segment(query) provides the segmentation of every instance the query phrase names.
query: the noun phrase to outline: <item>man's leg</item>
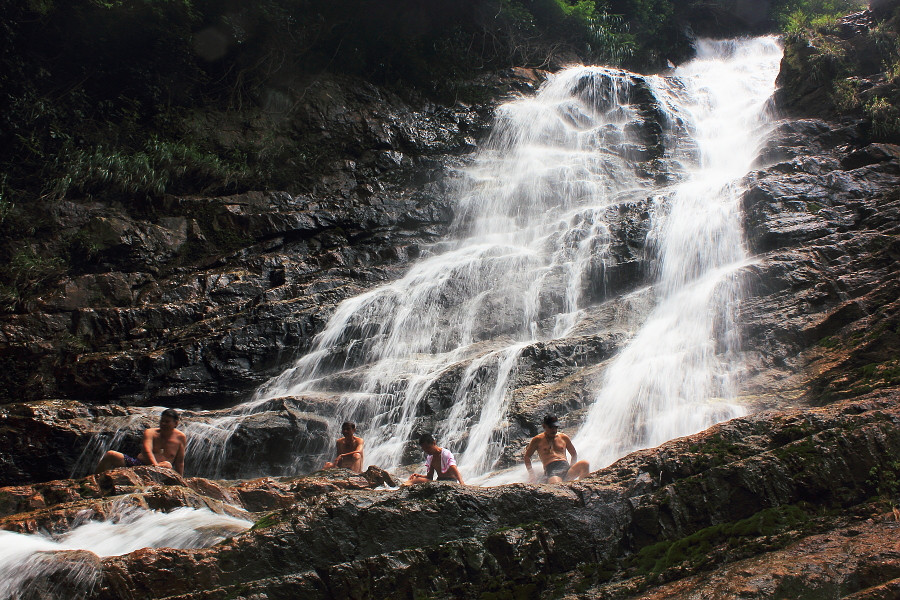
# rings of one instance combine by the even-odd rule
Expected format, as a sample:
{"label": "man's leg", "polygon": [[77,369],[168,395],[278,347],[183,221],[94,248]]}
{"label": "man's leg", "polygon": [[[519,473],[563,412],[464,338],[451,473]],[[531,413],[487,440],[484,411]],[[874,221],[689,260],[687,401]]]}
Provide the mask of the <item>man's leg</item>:
{"label": "man's leg", "polygon": [[417,474],[412,474],[409,478],[405,483],[405,485],[411,485],[415,484],[424,483],[430,481],[425,475]]}
{"label": "man's leg", "polygon": [[577,462],[571,466],[568,472],[566,479],[570,481],[572,480],[579,479],[589,474],[590,471],[588,462],[584,460]]}
{"label": "man's leg", "polygon": [[95,470],[95,473],[100,473],[112,469],[126,466],[124,455],[122,453],[114,451],[107,451],[103,458],[99,462]]}
{"label": "man's leg", "polygon": [[464,485],[463,479],[459,470],[456,465],[452,465],[447,469],[446,473],[454,478],[459,483]]}
{"label": "man's leg", "polygon": [[361,453],[353,453],[352,455],[348,456],[344,462],[346,463],[346,468],[357,473],[361,473],[363,469],[362,461],[362,457]]}

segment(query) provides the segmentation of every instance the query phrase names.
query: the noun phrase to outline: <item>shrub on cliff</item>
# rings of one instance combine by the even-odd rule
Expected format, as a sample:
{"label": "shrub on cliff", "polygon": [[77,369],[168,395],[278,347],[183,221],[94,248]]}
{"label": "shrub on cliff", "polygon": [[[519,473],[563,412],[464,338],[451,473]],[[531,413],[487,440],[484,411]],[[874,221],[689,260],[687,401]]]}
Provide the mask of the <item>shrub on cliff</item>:
{"label": "shrub on cliff", "polygon": [[866,118],[870,122],[869,135],[873,141],[900,141],[900,16],[900,1],[882,2],[879,11],[862,13],[840,18],[822,18],[797,21],[785,37],[785,56],[780,77],[782,105],[790,111],[800,114],[830,117],[849,115]]}

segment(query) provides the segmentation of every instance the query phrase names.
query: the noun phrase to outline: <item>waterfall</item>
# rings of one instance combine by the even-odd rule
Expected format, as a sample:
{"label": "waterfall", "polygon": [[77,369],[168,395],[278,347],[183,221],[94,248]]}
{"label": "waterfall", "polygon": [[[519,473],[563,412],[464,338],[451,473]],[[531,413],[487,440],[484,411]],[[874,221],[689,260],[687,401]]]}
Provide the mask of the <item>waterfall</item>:
{"label": "waterfall", "polygon": [[[307,353],[236,408],[188,414],[184,428],[189,437],[187,469],[195,475],[221,476],[234,433],[250,418],[279,404],[327,423],[336,438],[343,420],[356,421],[366,442],[365,462],[390,469],[422,459],[412,439],[426,429],[454,452],[467,480],[479,481],[510,464],[512,433],[519,444],[528,426],[510,419],[511,403],[529,356],[548,343],[589,347],[601,335],[616,335],[617,353],[577,361],[578,367],[600,375],[584,376],[583,388],[562,402],[572,414],[561,415],[582,456],[597,469],[632,450],[691,433],[744,412],[736,401],[741,369],[737,307],[740,301],[742,269],[752,260],[744,245],[739,204],[742,182],[768,132],[766,105],[772,94],[782,52],[776,37],[725,41],[697,41],[697,58],[663,75],[646,76],[607,67],[572,67],[549,76],[537,94],[513,99],[497,108],[494,128],[460,178],[452,235],[428,248],[401,279],[350,298],[338,305]],[[298,450],[291,474],[310,471],[331,457],[311,454],[332,442],[317,438],[304,447],[300,433],[287,446]],[[80,464],[111,444],[109,438],[82,457]],[[519,473],[491,480],[515,480]]]}
{"label": "waterfall", "polygon": [[[441,442],[457,452],[462,469],[476,478],[495,469],[504,445],[509,388],[516,376],[518,356],[530,343],[563,338],[586,326],[585,288],[606,288],[605,267],[614,262],[609,249],[623,237],[612,217],[624,211],[647,211],[649,224],[641,257],[649,277],[645,301],[627,304],[619,322],[637,325],[632,338],[606,369],[575,441],[596,468],[627,452],[694,432],[744,412],[733,400],[739,366],[739,332],[733,316],[740,297],[740,272],[749,260],[742,235],[739,205],[740,185],[766,135],[766,104],[773,91],[782,51],[775,37],[746,40],[697,42],[697,58],[664,76],[645,76],[603,67],[573,67],[551,76],[536,96],[516,99],[499,107],[494,130],[468,170],[459,197],[453,238],[431,249],[402,279],[341,303],[307,355],[259,390],[254,400],[327,391],[341,396],[334,421],[357,420],[367,441],[367,463],[392,468],[416,453],[410,442],[418,425],[431,423]],[[451,393],[441,382],[458,380]]]}
{"label": "waterfall", "polygon": [[[421,412],[450,407],[446,420],[434,424],[441,442],[457,452],[460,466],[473,476],[491,471],[502,451],[508,387],[520,351],[531,342],[565,336],[577,324],[584,277],[609,246],[609,232],[603,220],[607,209],[648,192],[627,157],[629,147],[637,145],[627,127],[637,119],[638,110],[628,99],[639,79],[629,72],[599,67],[579,67],[554,75],[536,97],[522,98],[500,107],[493,133],[468,173],[467,186],[461,191],[454,236],[412,267],[402,279],[343,302],[314,341],[312,350],[287,371],[261,388],[255,400],[326,391],[342,393],[336,422],[346,419],[360,422],[367,443],[366,462],[390,468],[403,462]],[[428,397],[435,385],[459,369],[465,371],[450,398]]]}
{"label": "waterfall", "polygon": [[743,408],[729,401],[736,396],[735,380],[739,372],[739,329],[734,317],[741,293],[741,269],[751,260],[744,242],[740,209],[741,181],[751,167],[769,130],[766,106],[773,91],[782,52],[775,39],[765,38],[749,41],[702,41],[697,44],[697,58],[674,71],[679,85],[671,87],[665,79],[651,79],[658,97],[689,125],[698,155],[681,183],[655,196],[650,234],[656,261],[655,305],[630,342],[607,369],[591,409],[574,442],[596,469],[633,450],[656,445],[673,438],[700,431],[715,423],[744,414]]}

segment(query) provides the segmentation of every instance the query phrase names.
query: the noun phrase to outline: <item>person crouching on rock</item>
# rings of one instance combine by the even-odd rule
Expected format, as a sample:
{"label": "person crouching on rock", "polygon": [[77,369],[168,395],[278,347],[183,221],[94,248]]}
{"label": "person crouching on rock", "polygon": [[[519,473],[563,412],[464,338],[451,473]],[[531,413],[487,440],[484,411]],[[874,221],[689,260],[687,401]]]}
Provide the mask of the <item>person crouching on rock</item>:
{"label": "person crouching on rock", "polygon": [[[557,483],[577,479],[590,473],[588,461],[577,461],[577,452],[569,437],[565,434],[558,432],[559,424],[557,417],[549,413],[543,420],[543,433],[536,436],[529,443],[524,454],[524,462],[529,475],[529,482],[537,481],[532,469],[531,458],[532,454],[537,451],[544,467],[546,483]],[[566,450],[571,454],[572,466],[566,459]]]}
{"label": "person crouching on rock", "polygon": [[179,421],[179,415],[174,409],[166,409],[161,413],[159,427],[145,429],[142,445],[142,449],[137,458],[115,451],[107,451],[96,467],[95,473],[100,473],[113,468],[141,466],[157,466],[172,469],[182,475],[184,470],[184,458],[187,438],[185,434],[177,429]]}
{"label": "person crouching on rock", "polygon": [[358,473],[362,472],[363,460],[363,442],[362,438],[355,436],[356,426],[353,422],[343,422],[341,430],[343,437],[337,439],[336,446],[336,457],[333,462],[327,462],[323,468],[327,469],[340,467],[348,469]]}
{"label": "person crouching on rock", "polygon": [[435,474],[438,481],[456,481],[461,485],[465,485],[453,455],[449,449],[438,447],[432,435],[426,433],[420,436],[418,442],[422,450],[426,455],[425,467],[428,475],[412,474],[404,484],[409,485],[432,481]]}

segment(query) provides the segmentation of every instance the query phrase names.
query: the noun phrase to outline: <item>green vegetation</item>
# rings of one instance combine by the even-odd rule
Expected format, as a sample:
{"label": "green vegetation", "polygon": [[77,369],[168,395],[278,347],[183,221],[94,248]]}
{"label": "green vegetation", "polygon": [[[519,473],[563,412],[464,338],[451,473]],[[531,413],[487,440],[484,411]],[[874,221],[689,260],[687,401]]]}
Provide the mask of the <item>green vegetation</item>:
{"label": "green vegetation", "polygon": [[838,17],[860,10],[868,3],[857,0],[786,0],[775,3],[775,19],[784,33],[798,33],[809,28],[818,29],[833,28]]}
{"label": "green vegetation", "polygon": [[743,452],[741,446],[729,440],[718,434],[708,437],[702,444],[693,444],[688,448],[689,452],[695,455],[695,466],[699,469],[706,469],[723,465],[738,459],[743,458]]}
{"label": "green vegetation", "polygon": [[[855,5],[849,0],[775,0],[749,17],[736,0],[382,0],[65,0],[6,0],[0,36],[0,136],[0,311],[21,310],[42,288],[73,267],[85,267],[98,253],[89,240],[70,239],[56,245],[30,246],[25,240],[56,235],[45,227],[47,201],[61,199],[102,201],[145,216],[150,199],[166,194],[228,194],[253,189],[303,190],[336,150],[322,145],[312,132],[292,129],[287,118],[311,81],[324,72],[357,76],[408,97],[427,97],[443,103],[489,101],[496,92],[480,74],[512,66],[555,68],[574,59],[651,71],[688,58],[691,51],[687,31],[716,36],[772,31],[781,23],[787,28],[826,26],[817,19]],[[891,96],[864,97],[842,88],[843,103],[870,113],[877,133],[891,136],[900,125]],[[900,69],[894,28],[877,31],[876,42],[886,49],[886,73],[896,80]],[[822,48],[818,77],[840,79],[841,48]]]}
{"label": "green vegetation", "polygon": [[873,387],[880,387],[891,386],[900,384],[900,358],[879,363],[871,363],[863,366],[858,370],[858,374],[861,380]]}
{"label": "green vegetation", "polygon": [[891,138],[900,134],[900,108],[885,97],[877,96],[873,96],[864,106],[864,111],[872,123],[872,132],[874,136],[881,138]]}
{"label": "green vegetation", "polygon": [[744,545],[749,540],[763,536],[771,536],[802,526],[809,518],[808,512],[795,505],[766,509],[748,518],[735,522],[716,525],[701,530],[684,538],[673,541],[663,541],[641,549],[630,561],[629,568],[634,567],[638,574],[657,574],[688,561],[693,567],[702,567],[704,563],[715,561],[719,552],[712,554],[713,550],[722,544],[734,549]]}
{"label": "green vegetation", "polygon": [[[779,12],[779,20],[785,33],[785,69],[782,74],[787,94],[808,105],[803,109],[827,116],[847,114],[865,118],[871,123],[869,134],[873,141],[900,142],[900,92],[896,83],[900,77],[900,3],[894,3],[892,15],[890,9],[882,11],[874,26],[858,26],[853,35],[845,35],[837,17],[861,7],[856,3],[846,0],[811,0],[783,4],[788,10]],[[816,87],[826,91],[824,97],[816,93]]]}
{"label": "green vegetation", "polygon": [[260,530],[271,527],[280,523],[280,516],[278,512],[271,512],[256,521],[250,529],[250,531]]}
{"label": "green vegetation", "polygon": [[45,192],[58,198],[73,194],[83,196],[109,195],[142,196],[158,196],[168,191],[174,193],[203,187],[233,189],[252,178],[249,166],[236,159],[229,164],[228,158],[200,150],[181,142],[161,141],[154,136],[149,139],[143,149],[136,151],[111,150],[99,145],[89,150],[66,148],[59,159],[58,169],[59,177],[53,181],[53,187]]}
{"label": "green vegetation", "polygon": [[884,467],[875,466],[870,469],[866,485],[876,493],[881,498],[890,501],[893,506],[900,492],[900,461],[893,461]]}

